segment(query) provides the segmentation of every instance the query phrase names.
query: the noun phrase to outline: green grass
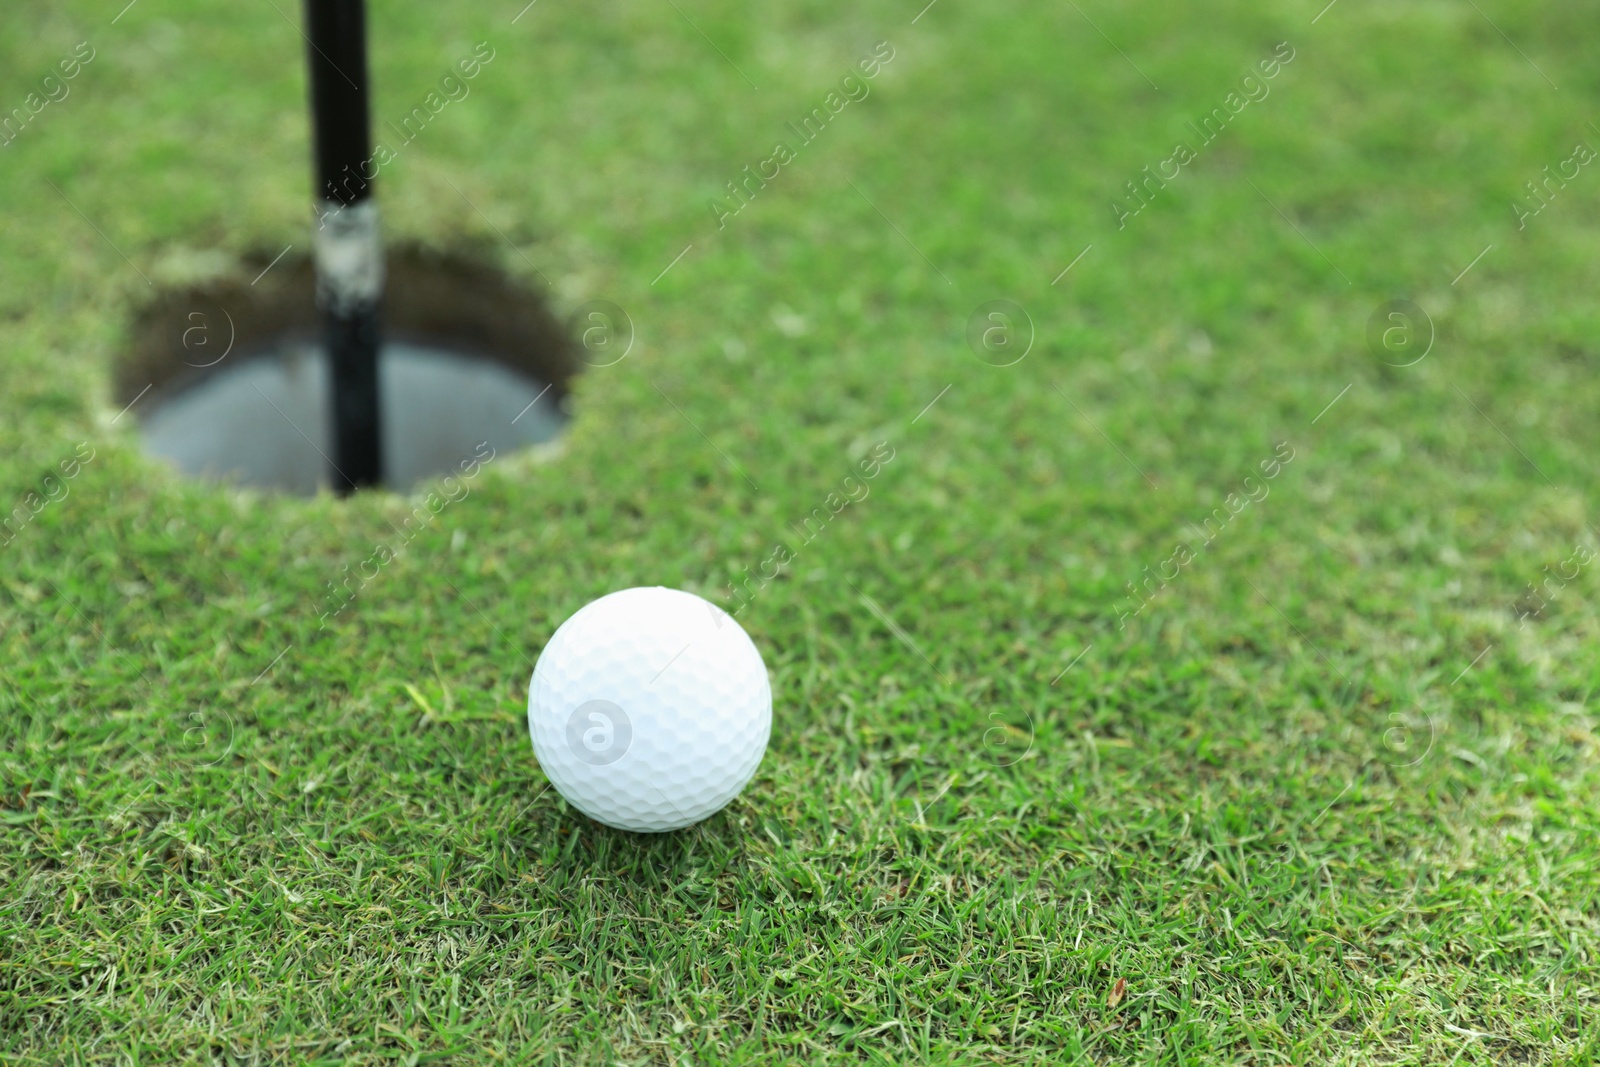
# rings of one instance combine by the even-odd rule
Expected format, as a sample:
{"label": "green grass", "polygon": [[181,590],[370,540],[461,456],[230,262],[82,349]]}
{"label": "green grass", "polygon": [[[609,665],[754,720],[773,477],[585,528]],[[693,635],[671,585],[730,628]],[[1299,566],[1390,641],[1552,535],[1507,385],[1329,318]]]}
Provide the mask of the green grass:
{"label": "green grass", "polygon": [[[10,110],[81,39],[97,56],[0,157],[0,509],[15,507],[84,442],[95,456],[0,553],[0,1062],[382,1062],[1591,1063],[1600,1057],[1600,889],[1596,573],[1585,566],[1524,626],[1527,586],[1595,542],[1600,174],[1588,166],[1520,231],[1510,201],[1597,133],[1596,3],[1280,3],[1077,5],[913,3],[538,3],[372,5],[379,122],[402,115],[482,39],[497,57],[379,179],[391,235],[480,248],[568,309],[595,298],[626,307],[639,334],[629,358],[581,379],[572,432],[558,458],[501,457],[326,629],[317,627],[325,586],[391,534],[404,499],[290,500],[186,484],[146,459],[108,384],[133,311],[157,289],[308,238],[305,106],[297,5],[141,1],[9,2],[0,16],[0,108]],[[534,763],[523,714],[531,662],[561,619],[607,590],[659,582],[720,600],[881,440],[896,458],[740,615],[775,677],[773,744],[745,795],[697,829],[653,838],[611,832],[565,807]],[[707,204],[884,39],[896,57],[724,230]],[[1286,39],[1296,58],[1121,231],[1109,203]],[[1138,616],[1118,626],[1125,585],[1159,566],[1283,441],[1295,457]],[[1426,360],[1397,370],[1367,351],[1368,316],[1397,296],[1423,305],[1439,334]],[[986,366],[963,339],[975,307],[1002,298],[1025,307],[1038,335],[1021,363]]]}

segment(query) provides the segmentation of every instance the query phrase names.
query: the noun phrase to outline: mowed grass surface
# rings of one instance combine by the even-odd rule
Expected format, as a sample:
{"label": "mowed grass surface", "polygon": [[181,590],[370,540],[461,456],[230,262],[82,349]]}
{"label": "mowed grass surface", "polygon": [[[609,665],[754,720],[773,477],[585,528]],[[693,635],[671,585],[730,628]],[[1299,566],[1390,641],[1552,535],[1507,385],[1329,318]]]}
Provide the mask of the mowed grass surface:
{"label": "mowed grass surface", "polygon": [[[9,111],[80,40],[97,56],[0,156],[0,508],[23,506],[65,459],[94,455],[0,550],[0,1059],[8,1063],[343,1062],[1589,1063],[1600,1053],[1596,596],[1594,514],[1600,175],[1586,165],[1521,229],[1510,202],[1597,134],[1596,4],[1471,3],[1122,5],[725,3],[372,5],[379,138],[482,40],[496,58],[380,175],[390,235],[479,248],[568,310],[594,298],[622,305],[638,331],[627,359],[584,376],[558,458],[498,457],[324,628],[327,588],[395,536],[419,498],[285,499],[186,484],[145,459],[108,383],[133,310],[163,286],[228,271],[247,251],[307,245],[306,120],[298,5],[22,1],[0,15],[0,106]],[[773,744],[746,794],[699,828],[654,838],[611,832],[565,807],[533,761],[523,714],[531,663],[558,622],[593,597],[634,584],[672,584],[719,600],[782,542],[796,558],[741,614],[775,680]],[[1430,314],[1438,337],[1421,363],[1390,368],[1367,349],[1368,317],[1402,296]],[[980,362],[965,338],[975,309],[1004,298],[1025,308],[1036,336],[1015,366]],[[895,56],[810,145],[787,131],[883,40]],[[1295,56],[1209,146],[1190,129],[1285,40]],[[797,157],[720,231],[708,202],[781,139]],[[1182,139],[1197,157],[1121,230],[1110,201]],[[895,458],[808,544],[792,532],[881,441]],[[1208,543],[1196,527],[1278,451],[1294,456]],[[1193,556],[1137,616],[1124,586],[1159,572],[1182,542]]]}

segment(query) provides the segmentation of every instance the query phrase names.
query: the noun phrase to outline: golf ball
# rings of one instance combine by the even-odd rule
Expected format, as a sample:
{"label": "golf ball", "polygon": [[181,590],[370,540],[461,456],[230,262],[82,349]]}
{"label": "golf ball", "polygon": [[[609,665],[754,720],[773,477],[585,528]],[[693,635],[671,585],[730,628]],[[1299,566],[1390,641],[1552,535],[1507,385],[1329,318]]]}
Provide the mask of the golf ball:
{"label": "golf ball", "polygon": [[752,640],[730,615],[697,595],[661,587],[640,587],[614,592],[583,607],[559,627],[539,657],[529,688],[529,723],[535,755],[551,782],[569,803],[596,820],[618,829],[641,832],[671,831],[699,822],[728,804],[752,777],[763,755],[771,727],[771,692],[764,663]]}

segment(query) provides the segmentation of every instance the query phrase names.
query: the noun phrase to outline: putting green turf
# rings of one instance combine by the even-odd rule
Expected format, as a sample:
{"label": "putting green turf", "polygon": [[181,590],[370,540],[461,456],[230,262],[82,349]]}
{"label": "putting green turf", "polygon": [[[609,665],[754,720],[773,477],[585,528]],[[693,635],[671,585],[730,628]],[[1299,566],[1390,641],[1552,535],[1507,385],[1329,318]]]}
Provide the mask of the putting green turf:
{"label": "putting green turf", "polygon": [[[306,114],[297,4],[13,0],[0,15],[0,108],[9,113],[82,40],[95,57],[0,153],[0,507],[29,513],[0,549],[0,1059],[8,1063],[707,1062],[1592,1063],[1600,1052],[1594,481],[1600,175],[1573,148],[1600,145],[1592,3],[1217,3],[1202,7],[995,3],[737,3],[372,5],[379,139],[482,41],[495,58],[379,175],[389,234],[475,248],[548,292],[561,313],[600,298],[626,308],[638,337],[626,359],[583,376],[559,457],[499,456],[324,628],[327,586],[390,541],[418,498],[284,499],[185,484],[145,459],[108,383],[133,310],[154,292],[308,240]],[[565,616],[607,590],[659,582],[717,599],[784,543],[794,558],[740,613],[775,679],[773,744],[745,795],[701,827],[641,838],[595,826],[547,791],[525,731],[526,679],[543,642]],[[1389,367],[1368,347],[1368,318],[1395,297],[1425,309],[1437,338],[1420,363]],[[997,299],[1021,305],[1036,336],[1020,363],[985,364],[965,337],[975,309]],[[789,131],[882,41],[894,55],[807,145]],[[794,156],[722,229],[709,203],[781,141]],[[1183,140],[1193,154],[1136,215],[1124,183],[1163,167]],[[828,498],[882,441],[894,456],[836,516]],[[1548,205],[1520,222],[1510,204],[1550,167]],[[1260,84],[1241,80],[1286,40],[1294,56]],[[1125,584],[1176,574],[1136,615]],[[1191,126],[1217,108],[1228,123],[1207,145]],[[809,542],[793,529],[818,507],[829,520]]]}

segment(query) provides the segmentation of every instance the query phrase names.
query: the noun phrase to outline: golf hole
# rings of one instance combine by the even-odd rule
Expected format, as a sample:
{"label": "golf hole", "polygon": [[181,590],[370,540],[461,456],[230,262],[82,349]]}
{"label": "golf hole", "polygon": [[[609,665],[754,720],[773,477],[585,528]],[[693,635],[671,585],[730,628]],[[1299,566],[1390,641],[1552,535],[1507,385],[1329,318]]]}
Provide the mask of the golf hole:
{"label": "golf hole", "polygon": [[[135,316],[127,357],[119,364],[114,385],[118,406],[135,405],[144,451],[192,477],[313,496],[332,481],[329,371],[309,258],[250,258],[227,278],[165,293]],[[573,343],[539,296],[493,268],[466,256],[401,245],[388,253],[379,385],[385,487],[402,490],[428,479],[456,472],[485,445],[500,454],[551,441],[565,428],[568,385],[577,368]]]}

